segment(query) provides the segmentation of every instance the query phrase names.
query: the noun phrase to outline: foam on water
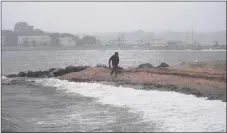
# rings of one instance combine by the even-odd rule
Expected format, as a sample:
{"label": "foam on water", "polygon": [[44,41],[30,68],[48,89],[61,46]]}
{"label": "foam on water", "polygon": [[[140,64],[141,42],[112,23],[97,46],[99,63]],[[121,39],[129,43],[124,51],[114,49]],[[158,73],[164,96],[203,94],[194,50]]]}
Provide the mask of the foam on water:
{"label": "foam on water", "polygon": [[7,84],[11,82],[13,80],[10,78],[8,78],[4,76],[2,76],[1,80],[1,84]]}
{"label": "foam on water", "polygon": [[82,83],[70,82],[65,80],[53,79],[36,79],[35,82],[44,86],[50,86],[58,88],[56,89],[64,90],[68,93],[75,94],[79,94],[84,96],[89,97],[97,98],[100,103],[104,104],[108,104],[116,106],[126,106],[132,109],[131,111],[144,114],[144,121],[151,122],[155,122],[159,127],[165,131],[226,131],[226,103],[221,101],[215,100],[205,100],[205,98],[198,98],[192,95],[186,95],[179,93],[175,92],[155,91],[137,90],[132,88],[120,87],[116,87],[108,85],[104,85],[97,83]]}
{"label": "foam on water", "polygon": [[4,80],[11,79],[6,77],[7,76],[2,76],[2,80]]}

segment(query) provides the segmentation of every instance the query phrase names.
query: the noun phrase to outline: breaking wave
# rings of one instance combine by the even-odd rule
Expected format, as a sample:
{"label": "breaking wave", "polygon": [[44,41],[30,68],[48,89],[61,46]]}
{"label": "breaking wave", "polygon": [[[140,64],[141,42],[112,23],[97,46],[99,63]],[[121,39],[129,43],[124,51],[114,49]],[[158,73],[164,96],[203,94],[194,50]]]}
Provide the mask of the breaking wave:
{"label": "breaking wave", "polygon": [[102,104],[107,104],[115,106],[125,106],[129,107],[131,112],[138,113],[143,113],[143,120],[146,122],[155,122],[159,128],[158,131],[217,131],[226,131],[226,103],[221,101],[215,100],[205,100],[205,98],[198,98],[192,95],[187,95],[175,92],[161,91],[149,90],[151,91],[132,89],[134,88],[120,87],[116,87],[108,85],[104,85],[97,83],[84,83],[70,82],[65,80],[61,80],[53,78],[47,79],[30,79],[27,81],[31,81],[42,86],[55,87],[56,89],[63,90],[67,93],[74,94],[78,94],[82,95],[86,97],[90,97],[97,98],[98,102]]}

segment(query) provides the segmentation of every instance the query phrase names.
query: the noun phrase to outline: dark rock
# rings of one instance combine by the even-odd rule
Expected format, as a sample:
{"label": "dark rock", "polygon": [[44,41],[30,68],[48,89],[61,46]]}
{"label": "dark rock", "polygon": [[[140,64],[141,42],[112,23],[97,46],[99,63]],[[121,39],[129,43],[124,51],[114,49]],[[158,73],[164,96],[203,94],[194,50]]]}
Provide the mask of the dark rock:
{"label": "dark rock", "polygon": [[64,69],[68,72],[73,72],[77,71],[78,68],[74,66],[68,66]]}
{"label": "dark rock", "polygon": [[38,76],[43,75],[45,73],[42,71],[37,71],[35,72],[36,76]]}
{"label": "dark rock", "polygon": [[25,77],[26,75],[26,73],[25,72],[21,72],[17,75],[20,77]]}
{"label": "dark rock", "polygon": [[76,66],[78,67],[73,66],[69,66],[64,69],[60,68],[51,68],[45,71],[38,71],[32,72],[34,71],[28,71],[27,73],[25,72],[20,72],[18,75],[14,74],[7,75],[7,77],[16,77],[18,76],[23,77],[27,77],[25,76],[30,77],[56,77],[72,72],[77,72],[83,70],[87,68],[87,66]]}
{"label": "dark rock", "polygon": [[49,71],[43,71],[44,76],[45,75],[48,75],[49,73]]}
{"label": "dark rock", "polygon": [[83,70],[87,68],[87,66],[75,66],[77,67],[73,66],[69,66],[65,68],[66,72],[69,72],[67,73],[72,72],[78,72]]}
{"label": "dark rock", "polygon": [[42,77],[47,77],[47,74],[50,72],[46,71],[37,71],[35,72],[36,76],[37,77],[41,78]]}
{"label": "dark rock", "polygon": [[166,63],[162,62],[161,64],[157,66],[158,68],[163,67],[168,67],[170,66]]}
{"label": "dark rock", "polygon": [[149,63],[144,63],[146,64],[141,64],[137,67],[140,68],[153,68],[153,65]]}
{"label": "dark rock", "polygon": [[20,75],[14,74],[8,74],[10,75],[6,75],[6,77],[11,78],[12,77],[16,77]]}
{"label": "dark rock", "polygon": [[193,92],[192,91],[192,89],[185,87],[181,88],[181,91],[187,93]]}
{"label": "dark rock", "polygon": [[36,72],[28,71],[27,73],[27,77],[36,77]]}
{"label": "dark rock", "polygon": [[72,72],[78,72],[83,70],[87,68],[87,66],[76,66],[78,67],[73,66],[69,66],[64,69],[60,68],[61,69],[57,69],[53,71],[53,75],[56,77],[66,74]]}
{"label": "dark rock", "polygon": [[199,91],[194,89],[192,92],[192,94],[198,96],[198,97],[202,96],[202,93]]}
{"label": "dark rock", "polygon": [[156,83],[155,87],[159,88],[163,87],[163,85],[157,84]]}
{"label": "dark rock", "polygon": [[108,68],[106,65],[102,64],[97,64],[96,67],[101,67]]}
{"label": "dark rock", "polygon": [[51,68],[47,71],[50,72],[52,72],[57,69],[55,68]]}
{"label": "dark rock", "polygon": [[170,90],[174,91],[177,90],[177,87],[173,85],[169,85],[167,86],[171,89]]}
{"label": "dark rock", "polygon": [[67,73],[65,69],[59,68],[61,69],[57,69],[53,71],[53,75],[56,77],[63,75]]}
{"label": "dark rock", "polygon": [[[34,71],[28,71],[27,73],[23,72],[20,72],[18,75],[18,76],[23,77],[27,76],[28,77],[44,77],[45,73],[42,71],[38,71],[32,72]],[[14,76],[12,75],[11,75],[9,76]]]}
{"label": "dark rock", "polygon": [[43,71],[43,77],[54,77],[54,76],[53,72],[45,71]]}
{"label": "dark rock", "polygon": [[49,77],[47,75],[43,74],[41,75],[37,75],[38,78],[42,78]]}

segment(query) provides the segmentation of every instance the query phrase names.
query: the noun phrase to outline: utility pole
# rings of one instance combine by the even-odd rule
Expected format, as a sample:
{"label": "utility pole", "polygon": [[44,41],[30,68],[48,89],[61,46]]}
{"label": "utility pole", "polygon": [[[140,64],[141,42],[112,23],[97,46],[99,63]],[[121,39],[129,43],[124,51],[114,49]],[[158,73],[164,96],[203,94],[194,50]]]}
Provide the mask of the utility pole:
{"label": "utility pole", "polygon": [[185,42],[189,43],[187,42],[189,42],[188,33],[188,28],[186,31],[186,35]]}
{"label": "utility pole", "polygon": [[122,40],[122,44],[124,47],[124,33],[123,31]]}
{"label": "utility pole", "polygon": [[118,37],[117,41],[118,49],[120,46],[121,38],[118,33]]}

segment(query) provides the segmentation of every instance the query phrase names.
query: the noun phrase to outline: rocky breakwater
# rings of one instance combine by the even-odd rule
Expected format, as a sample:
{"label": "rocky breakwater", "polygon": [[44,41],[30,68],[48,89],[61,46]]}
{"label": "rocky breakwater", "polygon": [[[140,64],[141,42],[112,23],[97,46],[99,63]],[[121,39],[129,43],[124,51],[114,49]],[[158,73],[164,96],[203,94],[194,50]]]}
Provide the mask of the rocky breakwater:
{"label": "rocky breakwater", "polygon": [[67,80],[77,82],[98,82],[106,84],[129,86],[136,88],[139,86],[141,88],[150,90],[151,89],[170,91],[174,91],[183,93],[188,94],[192,94],[199,97],[206,97],[212,100],[219,100],[226,101],[226,65],[225,61],[216,61],[212,62],[183,63],[179,65],[174,66],[170,66],[166,63],[162,63],[156,67],[149,63],[142,64],[137,67],[124,69],[119,67],[119,72],[117,76],[111,76],[110,73],[111,69],[110,69],[105,65],[99,64],[95,67],[83,66],[69,66],[65,68],[51,68],[47,70],[43,71],[33,71],[21,72],[17,74],[6,75],[6,77],[34,77],[38,78],[47,77],[56,77],[63,80]]}
{"label": "rocky breakwater", "polygon": [[179,92],[187,94],[191,94],[200,97],[206,97],[211,100],[219,100],[226,101],[226,66],[225,62],[199,62],[195,63],[183,63],[179,65],[175,66],[170,66],[166,63],[162,63],[156,67],[148,63],[139,65],[137,68],[120,69],[118,76],[110,76],[110,68],[99,66],[101,67],[89,67],[83,70],[78,72],[74,72],[63,75],[58,78],[77,82],[94,82],[92,81],[100,82],[105,81],[105,83],[113,83],[116,85],[120,85],[124,86],[125,85],[136,86],[141,85],[146,87],[143,88],[147,89],[166,90]]}
{"label": "rocky breakwater", "polygon": [[83,70],[89,67],[87,66],[68,66],[64,68],[51,68],[47,70],[41,71],[30,71],[30,70],[26,72],[25,71],[21,72],[19,72],[18,74],[14,74],[4,75],[9,78],[16,77],[33,77],[37,78],[48,77],[48,78],[52,77],[56,77],[69,73],[74,72],[78,72]]}

